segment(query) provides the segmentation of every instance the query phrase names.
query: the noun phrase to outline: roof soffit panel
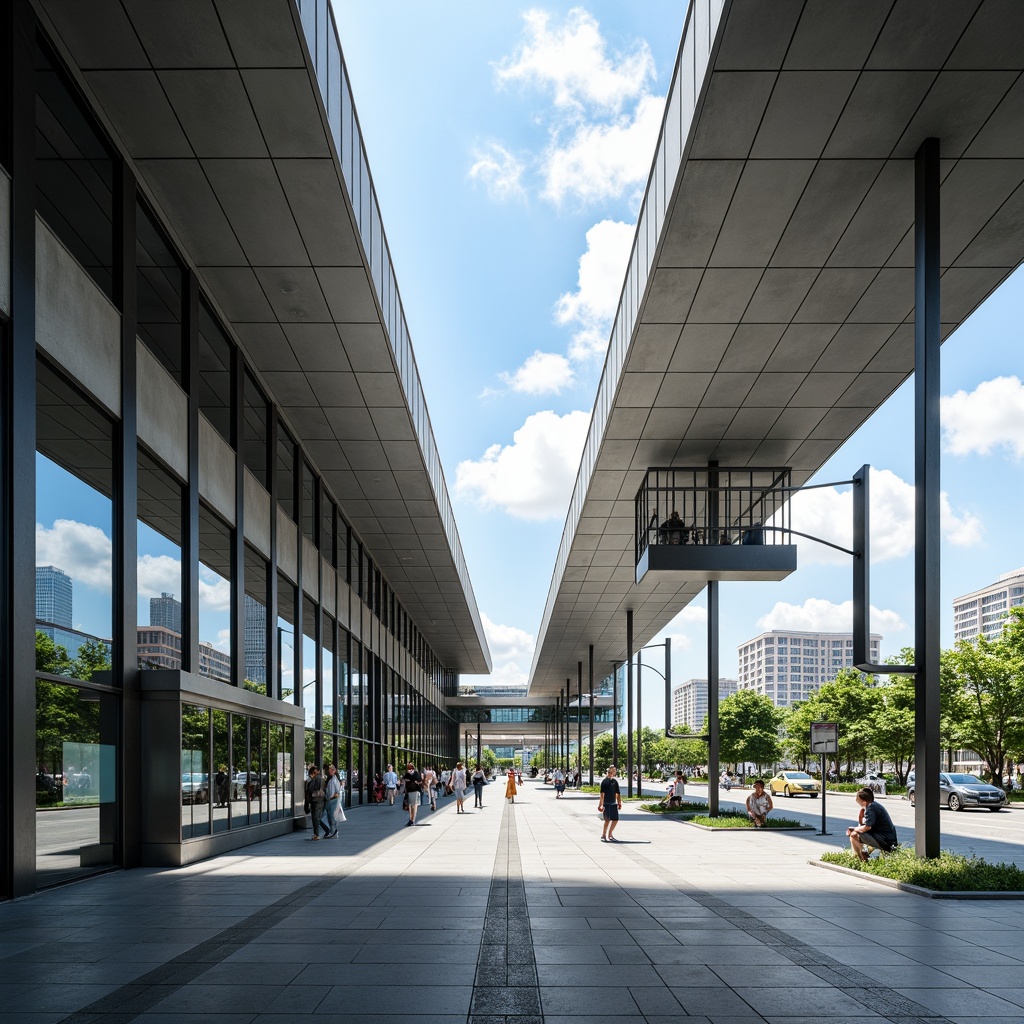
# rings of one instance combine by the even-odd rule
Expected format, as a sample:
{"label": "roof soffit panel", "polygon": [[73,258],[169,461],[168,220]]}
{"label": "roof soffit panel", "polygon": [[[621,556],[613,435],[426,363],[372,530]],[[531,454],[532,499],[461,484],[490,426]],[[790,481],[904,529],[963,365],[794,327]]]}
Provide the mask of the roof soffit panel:
{"label": "roof soffit panel", "polygon": [[87,5],[78,0],[44,0],[42,7],[60,27],[61,36],[81,68],[149,68],[150,61],[126,13],[119,0],[93,0]]}
{"label": "roof soffit panel", "polygon": [[[274,312],[276,320],[283,324],[303,324],[312,322],[319,326],[333,329],[339,354],[346,368],[347,363],[333,324],[329,323],[330,315],[315,273],[310,266],[272,266],[255,268],[255,274]],[[300,361],[306,370],[315,370],[314,366],[308,366]]]}
{"label": "roof soffit panel", "polygon": [[[370,324],[374,332],[386,346],[386,342],[366,271],[363,267],[321,267],[317,267],[317,273],[333,317],[340,324]],[[349,359],[355,369],[364,369],[349,351]],[[350,334],[342,325],[341,332],[347,348]]]}
{"label": "roof soffit panel", "polygon": [[271,156],[275,158],[325,158],[331,156],[309,74],[305,68],[289,69],[253,68],[241,71],[241,76]]}
{"label": "roof soffit panel", "polygon": [[[737,326],[727,348],[720,361],[720,370],[725,371],[748,371],[759,372],[764,368],[778,344],[786,328],[785,323],[744,323]],[[796,285],[793,290],[794,297],[800,294],[800,285]]]}
{"label": "roof soffit panel", "polygon": [[276,159],[274,163],[277,173],[288,196],[290,207],[312,263],[316,265],[345,266],[361,266],[361,256],[335,164],[332,159]]}
{"label": "roof soffit panel", "polygon": [[350,367],[336,327],[333,323],[289,323],[283,325],[283,330],[298,363],[306,372],[315,373],[322,371],[337,372],[350,372]]}
{"label": "roof soffit panel", "polygon": [[213,68],[233,66],[234,59],[223,32],[218,15],[212,0],[177,0],[172,4],[154,3],[149,0],[123,0],[125,8],[153,66],[157,68]]}
{"label": "roof soffit panel", "polygon": [[295,32],[293,19],[289,7],[276,0],[214,0],[235,60],[239,67],[305,67],[305,61]]}
{"label": "roof soffit panel", "polygon": [[416,441],[415,433],[407,410],[403,402],[401,408],[381,407],[371,407],[369,411],[378,435],[382,441]]}
{"label": "roof soffit panel", "polygon": [[158,72],[160,82],[187,137],[196,156],[200,158],[265,158],[268,154],[261,131],[240,76],[233,67],[208,69],[164,70]]}
{"label": "roof soffit panel", "polygon": [[751,151],[752,159],[817,159],[821,154],[856,82],[858,72],[849,70],[801,71],[781,71],[778,77]]}
{"label": "roof soffit panel", "polygon": [[192,158],[192,148],[168,100],[156,73],[148,69],[129,70],[128,69],[86,71],[84,76],[102,108],[117,127],[118,133],[128,150],[140,158]]}

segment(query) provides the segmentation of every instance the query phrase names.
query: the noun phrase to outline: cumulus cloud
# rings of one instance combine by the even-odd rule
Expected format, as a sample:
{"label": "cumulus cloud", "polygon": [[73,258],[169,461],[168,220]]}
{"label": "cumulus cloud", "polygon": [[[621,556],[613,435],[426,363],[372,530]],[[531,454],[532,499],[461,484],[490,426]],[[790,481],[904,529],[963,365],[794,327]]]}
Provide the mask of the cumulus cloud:
{"label": "cumulus cloud", "polygon": [[556,108],[576,110],[585,104],[616,112],[626,100],[643,93],[656,72],[648,44],[640,40],[629,53],[610,55],[597,19],[580,6],[570,10],[563,25],[553,27],[551,15],[536,8],[524,13],[525,39],[512,55],[494,65],[498,84],[523,83],[552,92]]}
{"label": "cumulus cloud", "polygon": [[170,593],[180,600],[182,586],[181,561],[166,555],[154,556],[146,554],[137,559],[138,592],[141,597],[157,597],[164,593]]}
{"label": "cumulus cloud", "polygon": [[586,203],[618,198],[642,187],[647,181],[664,111],[664,99],[653,95],[642,98],[634,110],[607,123],[586,123],[556,133],[543,157],[544,196],[558,204],[570,196]]}
{"label": "cumulus cloud", "polygon": [[560,416],[552,411],[542,411],[529,416],[514,434],[511,445],[494,444],[487,449],[479,460],[466,460],[457,465],[455,489],[457,494],[475,501],[485,508],[497,507],[520,519],[541,520],[563,517],[570,499],[590,419],[589,412],[576,411]]}
{"label": "cumulus cloud", "polygon": [[493,666],[491,674],[486,676],[463,676],[463,682],[476,682],[482,685],[523,686],[527,684],[535,646],[535,636],[517,627],[495,623],[484,613],[480,615],[491,654]]}
{"label": "cumulus cloud", "polygon": [[501,373],[500,378],[515,392],[534,395],[557,394],[574,383],[573,371],[566,357],[555,353],[543,353],[538,350],[528,357],[521,367],[513,373]]}
{"label": "cumulus cloud", "polygon": [[228,581],[215,572],[201,565],[199,573],[199,606],[201,611],[213,611],[226,612],[231,610],[231,587]]}
{"label": "cumulus cloud", "polygon": [[[914,547],[914,487],[891,471],[872,469],[870,478],[871,560],[875,564],[903,557],[911,553]],[[792,499],[791,527],[849,549],[853,547],[852,530],[853,499],[851,489],[825,488],[799,492]],[[941,526],[943,537],[954,546],[969,547],[980,542],[983,531],[981,520],[967,510],[959,514],[952,507],[944,491],[941,496]],[[848,564],[849,555],[802,538],[797,538],[801,563]]]}
{"label": "cumulus cloud", "polygon": [[957,455],[977,454],[987,455],[996,449],[1005,449],[1017,459],[1024,458],[1024,385],[1016,375],[982,382],[971,392],[960,390],[941,399],[941,419],[947,450]]}
{"label": "cumulus cloud", "polygon": [[620,294],[636,226],[617,221],[603,220],[589,229],[586,234],[587,251],[580,257],[576,291],[562,294],[555,305],[555,319],[558,324],[576,327],[569,349],[569,356],[577,361],[604,354],[610,329]]}
{"label": "cumulus cloud", "polygon": [[41,566],[52,565],[61,569],[71,577],[74,583],[109,592],[111,588],[112,568],[112,544],[110,538],[99,527],[67,519],[56,519],[50,529],[36,523],[36,564]]}
{"label": "cumulus cloud", "polygon": [[[758,624],[764,631],[781,630],[842,633],[851,631],[853,621],[853,602],[849,600],[838,604],[824,599],[809,598],[801,606],[778,601],[769,613],[758,620]],[[870,610],[871,631],[886,635],[906,629],[906,624],[896,611],[876,609],[873,605]]]}
{"label": "cumulus cloud", "polygon": [[471,166],[468,173],[470,179],[483,185],[494,200],[520,199],[525,197],[525,191],[522,180],[525,165],[504,146],[497,142],[490,142],[475,152],[475,161]]}

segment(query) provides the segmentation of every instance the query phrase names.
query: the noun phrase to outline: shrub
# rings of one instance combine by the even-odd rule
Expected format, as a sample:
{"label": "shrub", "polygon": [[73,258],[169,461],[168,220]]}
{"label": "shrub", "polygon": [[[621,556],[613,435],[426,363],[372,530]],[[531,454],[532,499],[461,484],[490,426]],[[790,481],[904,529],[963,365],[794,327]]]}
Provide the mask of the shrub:
{"label": "shrub", "polygon": [[1002,862],[990,863],[981,858],[943,851],[937,859],[919,859],[910,847],[901,847],[884,857],[875,857],[866,862],[859,861],[851,851],[838,851],[822,854],[821,861],[938,891],[1024,891],[1024,871],[1015,865]]}
{"label": "shrub", "polygon": [[[698,814],[689,818],[693,823],[708,827],[720,829],[754,829],[754,824],[746,815],[724,814],[717,817],[712,817],[705,814]],[[784,817],[768,816],[767,823],[767,829],[786,829],[806,827],[805,823]]]}

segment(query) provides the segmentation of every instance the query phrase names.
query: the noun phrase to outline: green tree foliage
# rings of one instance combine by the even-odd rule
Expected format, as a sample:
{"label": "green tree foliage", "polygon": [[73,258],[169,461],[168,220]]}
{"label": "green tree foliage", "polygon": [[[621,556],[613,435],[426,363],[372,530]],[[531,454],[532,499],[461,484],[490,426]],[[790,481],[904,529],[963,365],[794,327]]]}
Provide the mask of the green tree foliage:
{"label": "green tree foliage", "polygon": [[842,669],[833,680],[826,683],[806,700],[794,705],[785,718],[786,739],[785,748],[791,758],[805,765],[810,757],[809,734],[811,723],[818,721],[836,722],[839,726],[839,760],[845,762],[847,773],[852,771],[854,761],[867,759],[871,748],[873,721],[879,697],[873,679],[854,669]]}
{"label": "green tree foliage", "polygon": [[83,680],[91,680],[100,673],[107,673],[111,671],[110,653],[106,644],[101,641],[90,640],[83,643],[75,660],[73,673],[76,678]]}
{"label": "green tree foliage", "polygon": [[975,642],[959,641],[948,657],[949,668],[961,691],[959,731],[963,744],[978,752],[988,765],[988,773],[993,783],[1000,785],[1004,766],[1008,757],[1024,751],[1024,609],[1013,608],[1002,633],[993,640],[980,635]]}
{"label": "green tree foliage", "polygon": [[915,681],[912,675],[895,674],[888,677],[888,682],[880,685],[873,691],[877,698],[872,723],[870,750],[873,756],[893,766],[899,785],[905,785],[907,774],[914,763],[915,751]]}
{"label": "green tree foliage", "polygon": [[481,754],[482,767],[489,772],[497,767],[498,760],[493,750],[489,747],[483,747]]}
{"label": "green tree foliage", "polygon": [[728,762],[754,762],[757,766],[770,765],[779,759],[781,752],[779,730],[783,715],[769,698],[752,690],[741,690],[720,701],[719,709],[720,748],[722,760]]}

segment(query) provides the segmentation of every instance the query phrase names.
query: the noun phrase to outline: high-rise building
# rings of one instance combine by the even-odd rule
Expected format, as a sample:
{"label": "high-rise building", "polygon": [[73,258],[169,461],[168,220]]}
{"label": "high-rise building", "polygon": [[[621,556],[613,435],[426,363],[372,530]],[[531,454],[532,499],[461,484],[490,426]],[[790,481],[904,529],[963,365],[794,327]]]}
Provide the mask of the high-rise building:
{"label": "high-rise building", "polygon": [[73,580],[61,568],[50,566],[36,566],[36,620],[70,630],[73,625]]}
{"label": "high-rise building", "polygon": [[152,626],[146,627],[140,625],[137,629],[137,651],[140,668],[149,669],[169,668],[176,669],[181,667],[182,659],[182,639],[180,634],[162,626]]}
{"label": "high-rise building", "polygon": [[1010,608],[1024,604],[1024,567],[999,576],[997,582],[953,600],[954,625],[954,640],[974,640],[979,634],[991,639],[1000,634]]}
{"label": "high-rise building", "polygon": [[[853,634],[775,630],[763,633],[738,647],[738,676],[740,689],[751,689],[770,698],[777,706],[785,707],[804,699],[836,676],[842,668],[853,668]],[[879,651],[882,638],[880,634],[871,634],[869,640],[869,661],[880,663]]]}
{"label": "high-rise building", "polygon": [[244,643],[245,679],[257,683],[263,684],[267,683],[266,660],[267,649],[266,628],[266,607],[246,593],[244,601]]}
{"label": "high-rise building", "polygon": [[[672,688],[672,725],[685,725],[695,731],[700,729],[708,712],[708,679],[690,679]],[[737,692],[738,684],[736,679],[719,678],[719,701]]]}
{"label": "high-rise building", "polygon": [[172,631],[180,636],[182,632],[182,604],[172,594],[164,592],[159,598],[150,598],[150,615],[149,622],[152,627],[161,627]]}

